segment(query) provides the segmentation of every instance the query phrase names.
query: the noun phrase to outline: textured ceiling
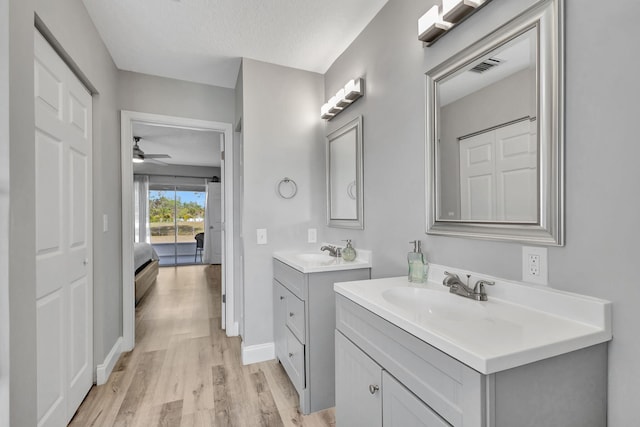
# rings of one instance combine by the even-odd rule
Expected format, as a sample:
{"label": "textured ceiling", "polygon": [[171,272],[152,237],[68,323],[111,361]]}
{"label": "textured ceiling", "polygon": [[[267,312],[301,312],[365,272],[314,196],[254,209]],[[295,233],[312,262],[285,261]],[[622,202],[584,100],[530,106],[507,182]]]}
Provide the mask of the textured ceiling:
{"label": "textured ceiling", "polygon": [[235,86],[241,56],[276,64],[320,73],[324,73],[389,0],[107,0],[82,0],[119,69],[232,88]]}
{"label": "textured ceiling", "polygon": [[157,159],[164,163],[176,165],[219,167],[221,163],[220,152],[220,133],[212,131],[204,131],[152,125],[134,122],[132,126],[133,135],[140,137],[139,147],[147,154],[168,154],[172,158]]}

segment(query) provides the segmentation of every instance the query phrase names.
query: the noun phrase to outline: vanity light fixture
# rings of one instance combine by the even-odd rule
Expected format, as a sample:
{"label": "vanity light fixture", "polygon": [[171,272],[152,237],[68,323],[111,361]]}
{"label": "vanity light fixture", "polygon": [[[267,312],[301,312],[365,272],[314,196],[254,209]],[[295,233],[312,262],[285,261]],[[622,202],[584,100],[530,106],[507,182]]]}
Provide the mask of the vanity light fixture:
{"label": "vanity light fixture", "polygon": [[418,39],[424,42],[429,46],[434,43],[443,35],[452,28],[463,21],[492,0],[442,0],[442,7],[435,5],[424,14],[418,21]]}
{"label": "vanity light fixture", "polygon": [[357,79],[351,80],[323,105],[320,111],[322,119],[330,120],[345,109],[364,94],[364,81],[361,77]]}

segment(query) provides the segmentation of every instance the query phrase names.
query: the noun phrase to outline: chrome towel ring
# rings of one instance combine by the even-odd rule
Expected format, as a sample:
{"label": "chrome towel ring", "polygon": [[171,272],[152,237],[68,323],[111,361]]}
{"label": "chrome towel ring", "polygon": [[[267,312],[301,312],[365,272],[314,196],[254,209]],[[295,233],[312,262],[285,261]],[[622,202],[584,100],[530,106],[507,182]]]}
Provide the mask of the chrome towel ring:
{"label": "chrome towel ring", "polygon": [[297,185],[294,180],[287,177],[285,177],[277,183],[277,192],[279,196],[285,199],[290,199],[294,197],[297,193],[298,189]]}

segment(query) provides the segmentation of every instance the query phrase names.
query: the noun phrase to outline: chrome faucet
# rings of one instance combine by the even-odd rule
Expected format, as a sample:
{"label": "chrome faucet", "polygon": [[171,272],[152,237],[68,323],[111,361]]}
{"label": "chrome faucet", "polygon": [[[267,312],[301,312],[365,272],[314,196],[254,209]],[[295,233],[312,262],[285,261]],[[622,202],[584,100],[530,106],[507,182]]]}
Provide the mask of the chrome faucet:
{"label": "chrome faucet", "polygon": [[330,256],[335,257],[340,257],[341,255],[341,248],[333,246],[334,245],[325,245],[320,248],[321,251],[328,251]]}
{"label": "chrome faucet", "polygon": [[493,285],[496,283],[494,282],[483,280],[478,280],[472,290],[468,284],[471,275],[467,275],[467,284],[464,284],[457,274],[453,274],[445,271],[445,277],[443,281],[443,285],[449,287],[451,293],[478,301],[487,301],[487,295],[484,286],[487,285]]}

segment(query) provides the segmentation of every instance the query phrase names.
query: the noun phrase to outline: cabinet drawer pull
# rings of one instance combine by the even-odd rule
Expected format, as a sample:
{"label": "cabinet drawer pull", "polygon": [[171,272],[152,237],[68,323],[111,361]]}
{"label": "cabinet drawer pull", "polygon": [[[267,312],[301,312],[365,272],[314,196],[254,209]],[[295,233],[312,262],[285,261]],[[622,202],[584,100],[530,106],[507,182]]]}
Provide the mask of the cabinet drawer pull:
{"label": "cabinet drawer pull", "polygon": [[280,300],[284,300],[286,298],[284,296],[280,296]]}
{"label": "cabinet drawer pull", "polygon": [[289,358],[292,358],[294,354],[291,352],[288,353]]}
{"label": "cabinet drawer pull", "polygon": [[369,384],[369,390],[372,395],[376,393],[379,389],[379,387],[380,386],[371,384],[370,386]]}
{"label": "cabinet drawer pull", "polygon": [[290,312],[289,315],[290,317],[294,317],[294,313],[292,312]]}

